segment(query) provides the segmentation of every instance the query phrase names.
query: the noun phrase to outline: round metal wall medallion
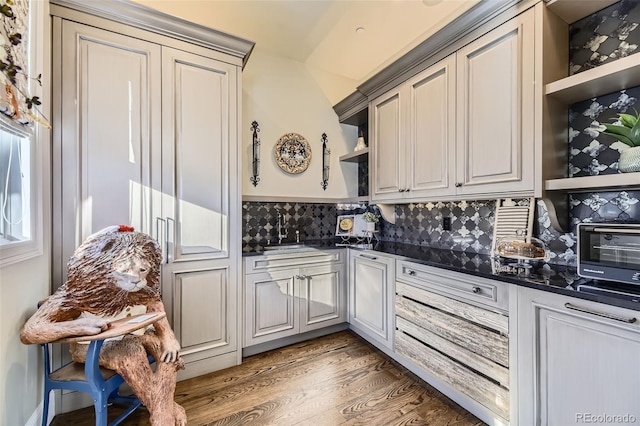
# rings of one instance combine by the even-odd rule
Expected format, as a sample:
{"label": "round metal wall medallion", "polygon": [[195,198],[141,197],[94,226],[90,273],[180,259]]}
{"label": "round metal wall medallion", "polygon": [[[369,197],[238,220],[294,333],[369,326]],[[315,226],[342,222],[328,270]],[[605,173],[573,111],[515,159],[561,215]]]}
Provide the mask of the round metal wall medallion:
{"label": "round metal wall medallion", "polygon": [[289,133],[282,136],[275,145],[275,151],[276,161],[279,167],[287,173],[296,174],[304,172],[308,167],[310,163],[312,155],[311,148],[307,140],[302,136],[296,133]]}

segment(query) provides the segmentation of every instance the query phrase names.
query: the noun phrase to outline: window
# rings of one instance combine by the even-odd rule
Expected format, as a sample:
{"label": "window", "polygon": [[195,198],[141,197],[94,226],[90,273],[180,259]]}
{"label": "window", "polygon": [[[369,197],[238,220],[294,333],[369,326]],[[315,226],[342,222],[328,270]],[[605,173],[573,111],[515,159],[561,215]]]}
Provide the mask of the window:
{"label": "window", "polygon": [[49,157],[47,123],[44,107],[40,101],[44,96],[40,71],[47,69],[48,61],[44,51],[50,46],[44,37],[47,27],[45,2],[33,0],[13,0],[9,2],[2,1],[3,10],[0,14],[0,59],[4,64],[0,77],[0,130],[0,267],[25,260],[42,254],[44,242],[44,218],[50,211],[44,204],[49,200],[44,190],[48,182],[48,164],[44,161]]}
{"label": "window", "polygon": [[33,237],[31,205],[32,207],[31,170],[31,147],[30,138],[16,135],[0,128],[0,246],[5,246],[14,243],[28,241]]}

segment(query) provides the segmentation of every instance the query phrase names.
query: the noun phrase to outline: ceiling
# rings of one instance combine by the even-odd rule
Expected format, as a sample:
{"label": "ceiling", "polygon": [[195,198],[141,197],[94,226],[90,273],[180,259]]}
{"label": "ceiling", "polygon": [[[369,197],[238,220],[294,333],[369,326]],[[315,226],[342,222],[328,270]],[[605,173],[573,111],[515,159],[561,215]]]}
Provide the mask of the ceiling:
{"label": "ceiling", "polygon": [[166,13],[256,42],[255,49],[275,54],[301,62],[308,66],[353,82],[353,89],[468,9],[481,0],[134,0],[139,3]]}

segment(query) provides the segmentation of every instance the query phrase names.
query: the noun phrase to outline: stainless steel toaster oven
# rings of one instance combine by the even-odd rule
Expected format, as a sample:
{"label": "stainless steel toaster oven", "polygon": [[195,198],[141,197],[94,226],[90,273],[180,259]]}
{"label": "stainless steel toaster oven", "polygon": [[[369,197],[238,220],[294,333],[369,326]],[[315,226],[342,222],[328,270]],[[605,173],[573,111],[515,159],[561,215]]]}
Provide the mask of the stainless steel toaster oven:
{"label": "stainless steel toaster oven", "polygon": [[594,223],[580,223],[578,227],[577,243],[578,247],[578,274],[583,277],[628,283],[640,285],[640,224]]}

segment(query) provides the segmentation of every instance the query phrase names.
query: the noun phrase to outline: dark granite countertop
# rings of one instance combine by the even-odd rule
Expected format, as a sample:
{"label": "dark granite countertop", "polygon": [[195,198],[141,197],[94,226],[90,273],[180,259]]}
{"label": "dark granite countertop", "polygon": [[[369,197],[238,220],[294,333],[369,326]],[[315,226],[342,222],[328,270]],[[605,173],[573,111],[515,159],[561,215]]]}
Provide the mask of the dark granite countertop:
{"label": "dark granite countertop", "polygon": [[[392,255],[400,259],[509,283],[607,304],[640,311],[640,286],[631,285],[588,279],[578,276],[575,267],[541,262],[532,262],[530,270],[510,267],[504,259],[494,259],[487,255],[439,249],[407,244],[383,242],[374,244],[346,245],[337,243],[336,240],[304,241],[305,246],[320,249],[342,248],[347,247],[360,250],[371,250]],[[243,255],[248,256],[266,254],[262,247],[247,248]]]}

